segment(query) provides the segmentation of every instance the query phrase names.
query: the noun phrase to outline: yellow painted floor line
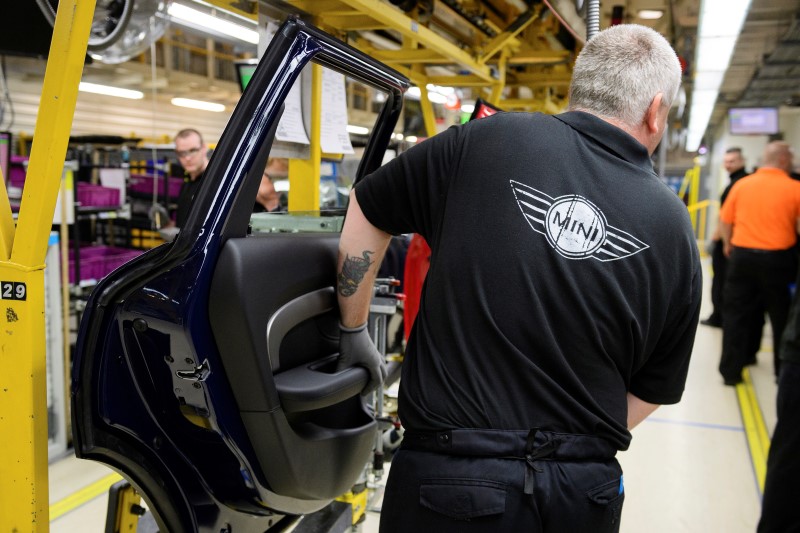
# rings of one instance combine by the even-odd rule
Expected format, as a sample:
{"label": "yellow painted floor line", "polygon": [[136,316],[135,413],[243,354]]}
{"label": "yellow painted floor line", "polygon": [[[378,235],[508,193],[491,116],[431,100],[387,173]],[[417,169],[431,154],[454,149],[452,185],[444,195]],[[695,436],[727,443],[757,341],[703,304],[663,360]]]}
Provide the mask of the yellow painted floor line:
{"label": "yellow painted floor line", "polygon": [[748,369],[743,372],[744,383],[736,385],[736,392],[752,462],[760,493],[763,493],[766,470],[767,458],[770,442],[768,433]]}
{"label": "yellow painted floor line", "polygon": [[51,522],[70,511],[105,493],[115,483],[123,479],[119,474],[114,473],[106,476],[66,497],[61,500],[50,505],[49,512]]}

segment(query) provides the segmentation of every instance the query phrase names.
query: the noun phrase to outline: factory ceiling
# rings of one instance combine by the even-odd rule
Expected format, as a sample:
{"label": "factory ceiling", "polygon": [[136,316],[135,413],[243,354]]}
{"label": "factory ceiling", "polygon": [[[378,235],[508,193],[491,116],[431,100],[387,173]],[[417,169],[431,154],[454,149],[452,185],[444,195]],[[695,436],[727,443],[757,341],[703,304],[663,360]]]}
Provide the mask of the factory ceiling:
{"label": "factory ceiling", "polygon": [[[573,62],[587,36],[586,13],[588,2],[581,0],[202,0],[173,0],[186,3],[205,3],[216,16],[265,14],[278,21],[293,13],[332,33],[407,75],[414,83],[452,86],[463,90],[470,98],[482,97],[506,108],[556,113],[564,109]],[[800,106],[800,0],[752,0],[709,124],[709,132],[722,125],[729,107],[764,106]],[[652,27],[667,37],[685,64],[682,104],[673,110],[670,148],[679,151],[689,115],[696,38],[701,0],[629,0],[600,2],[598,27],[603,28],[617,22],[637,23]],[[104,65],[99,62],[87,68],[85,77],[116,77],[143,91],[157,90],[160,96],[168,97],[170,91],[181,92],[182,82],[180,68],[170,73],[170,80],[150,80],[146,60],[141,56],[121,65]],[[241,55],[241,45],[213,45],[207,35],[205,45],[182,45],[214,51],[218,58],[228,54],[232,60]],[[172,25],[160,43],[163,49],[176,44],[176,33],[188,37],[193,30]],[[234,103],[239,95],[235,89],[220,90],[209,82],[207,94]],[[187,89],[202,96],[204,88],[195,83]],[[135,0],[138,6],[159,3],[154,0]]]}
{"label": "factory ceiling", "polygon": [[[502,107],[554,112],[564,108],[572,63],[586,36],[585,12],[587,2],[568,0],[261,0],[260,8],[285,13],[294,12],[329,30],[407,74],[413,80],[469,88],[473,94],[492,99],[502,92]],[[729,107],[764,106],[800,106],[800,0],[753,0],[724,80],[709,126],[710,131],[722,125]],[[669,39],[686,66],[683,87],[686,97],[682,106],[674,111],[673,125],[678,132],[687,125],[692,85],[694,59],[700,0],[630,0],[615,2],[600,2],[600,29],[616,22],[638,23],[652,27]],[[681,137],[675,135],[673,144],[679,144]]]}

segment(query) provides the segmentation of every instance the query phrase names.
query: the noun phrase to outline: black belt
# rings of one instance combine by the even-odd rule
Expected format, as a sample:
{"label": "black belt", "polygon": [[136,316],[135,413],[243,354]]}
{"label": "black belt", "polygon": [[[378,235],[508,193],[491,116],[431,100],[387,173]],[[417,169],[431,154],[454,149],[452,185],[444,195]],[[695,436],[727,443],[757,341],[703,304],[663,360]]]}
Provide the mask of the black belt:
{"label": "black belt", "polygon": [[738,252],[744,252],[754,254],[778,254],[782,253],[793,252],[795,248],[769,250],[739,247],[734,245],[733,247],[733,251]]}
{"label": "black belt", "polygon": [[617,450],[609,441],[596,436],[550,432],[535,428],[528,430],[456,429],[434,432],[404,431],[401,447],[404,449],[470,457],[488,457],[524,460],[530,468],[526,469],[525,482],[525,494],[531,494],[533,490],[533,479],[531,469],[535,472],[542,472],[535,465],[536,461],[545,460],[607,460],[614,457]]}
{"label": "black belt", "polygon": [[514,457],[523,458],[541,448],[550,450],[546,457],[565,460],[608,459],[614,457],[617,450],[608,440],[594,436],[543,431],[535,428],[530,430],[456,429],[435,432],[423,432],[408,430],[404,432],[402,446],[411,450],[428,451],[456,455],[481,457]]}

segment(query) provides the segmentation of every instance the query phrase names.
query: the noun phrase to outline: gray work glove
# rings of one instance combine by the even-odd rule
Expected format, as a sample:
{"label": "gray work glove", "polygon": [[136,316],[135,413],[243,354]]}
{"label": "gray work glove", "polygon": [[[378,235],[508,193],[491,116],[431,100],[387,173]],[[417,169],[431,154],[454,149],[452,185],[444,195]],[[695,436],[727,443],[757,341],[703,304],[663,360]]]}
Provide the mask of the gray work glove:
{"label": "gray work glove", "polygon": [[367,395],[379,387],[387,377],[387,370],[385,360],[373,343],[367,331],[367,323],[350,329],[340,324],[339,355],[336,370],[338,372],[352,366],[362,366],[368,370],[370,379],[366,387],[362,390],[361,395]]}

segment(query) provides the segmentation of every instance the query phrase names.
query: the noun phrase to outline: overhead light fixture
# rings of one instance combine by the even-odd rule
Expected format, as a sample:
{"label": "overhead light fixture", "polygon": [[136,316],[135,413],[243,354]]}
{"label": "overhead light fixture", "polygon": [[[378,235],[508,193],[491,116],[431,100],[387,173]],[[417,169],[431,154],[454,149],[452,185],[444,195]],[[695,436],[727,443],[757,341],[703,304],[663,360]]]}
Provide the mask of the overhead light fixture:
{"label": "overhead light fixture", "polygon": [[639,10],[637,14],[640,19],[647,20],[656,20],[662,18],[664,11],[657,9],[643,9]]}
{"label": "overhead light fixture", "polygon": [[752,0],[703,0],[700,11],[694,70],[694,78],[686,145],[686,150],[692,152],[698,149],[709,123],[718,96],[719,90],[731,60],[732,55]]}
{"label": "overhead light fixture", "polygon": [[211,15],[202,11],[177,3],[172,3],[168,9],[169,16],[189,24],[201,30],[209,30],[237,39],[253,44],[258,44],[259,39],[258,32],[254,29],[220,18]]}
{"label": "overhead light fixture", "polygon": [[221,104],[191,99],[183,98],[172,98],[171,103],[176,106],[207,111],[214,112],[221,112],[225,111],[225,106]]}
{"label": "overhead light fixture", "polygon": [[[444,104],[448,103],[448,96],[453,95],[455,91],[454,87],[438,86],[429,83],[426,87],[429,101],[433,103]],[[412,86],[405,94],[412,99],[417,100],[421,97],[421,89],[417,86]]]}
{"label": "overhead light fixture", "polygon": [[417,136],[406,136],[405,139],[406,142],[411,143],[416,143],[418,139]]}
{"label": "overhead light fixture", "polygon": [[91,93],[118,97],[130,99],[141,99],[144,97],[144,93],[140,91],[121,88],[85,82],[79,82],[79,91]]}
{"label": "overhead light fixture", "polygon": [[348,124],[346,127],[346,131],[350,133],[361,135],[366,135],[370,132],[369,128],[358,126]]}

